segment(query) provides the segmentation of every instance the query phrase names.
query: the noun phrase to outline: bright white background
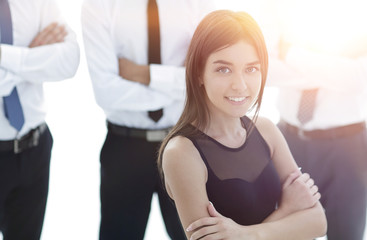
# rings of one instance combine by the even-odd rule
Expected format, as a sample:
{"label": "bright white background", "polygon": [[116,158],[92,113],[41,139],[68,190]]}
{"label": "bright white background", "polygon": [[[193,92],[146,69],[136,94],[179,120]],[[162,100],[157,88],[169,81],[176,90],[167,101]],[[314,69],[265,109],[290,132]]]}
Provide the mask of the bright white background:
{"label": "bright white background", "polygon": [[[58,0],[60,8],[63,13],[64,17],[77,34],[81,50],[81,59],[78,71],[74,78],[66,80],[62,82],[45,84],[45,91],[49,109],[47,120],[54,138],[54,146],[52,155],[49,194],[43,231],[42,240],[97,240],[98,236],[100,216],[99,187],[99,153],[106,134],[104,113],[96,104],[94,98],[87,68],[83,45],[80,20],[80,12],[82,0]],[[156,197],[153,197],[152,210],[147,229],[145,240],[168,240],[161,218]],[[235,10],[243,10],[256,15],[254,1],[244,0],[229,0],[223,1],[217,0],[219,8],[229,8]],[[276,89],[267,89],[261,114],[267,116],[275,122],[279,119],[274,104]]]}

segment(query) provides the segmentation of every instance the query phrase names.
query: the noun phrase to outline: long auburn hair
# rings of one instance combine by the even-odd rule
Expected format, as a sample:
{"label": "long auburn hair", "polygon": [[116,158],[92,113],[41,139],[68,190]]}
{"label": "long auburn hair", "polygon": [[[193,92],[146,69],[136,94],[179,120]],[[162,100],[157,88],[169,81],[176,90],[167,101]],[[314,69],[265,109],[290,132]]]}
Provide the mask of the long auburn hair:
{"label": "long auburn hair", "polygon": [[[205,65],[208,58],[211,54],[219,50],[234,44],[241,40],[244,40],[254,46],[258,55],[260,61],[261,81],[261,88],[257,99],[248,111],[250,111],[256,107],[253,120],[256,121],[261,103],[268,70],[268,55],[263,35],[256,21],[248,14],[244,12],[235,12],[228,10],[218,10],[208,14],[200,23],[197,27],[192,38],[187,54],[185,63],[186,71],[186,99],[184,109],[178,121],[163,141],[160,147],[158,155],[158,168],[163,181],[164,181],[164,175],[162,167],[162,156],[165,148],[170,139],[178,135],[185,136],[193,136],[199,133],[199,129],[204,131],[207,127],[210,119],[209,110],[205,100],[206,96],[205,88],[200,86],[200,80],[203,76]],[[187,126],[195,122],[195,128],[188,128]]]}

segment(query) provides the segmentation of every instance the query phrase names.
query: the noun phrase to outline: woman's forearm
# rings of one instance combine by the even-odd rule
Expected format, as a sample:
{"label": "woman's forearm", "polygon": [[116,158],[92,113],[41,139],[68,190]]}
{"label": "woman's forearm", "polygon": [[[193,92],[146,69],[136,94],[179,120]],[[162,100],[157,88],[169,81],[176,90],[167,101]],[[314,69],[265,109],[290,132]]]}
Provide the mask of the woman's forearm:
{"label": "woman's forearm", "polygon": [[320,203],[317,203],[314,207],[304,210],[299,211],[288,215],[280,210],[277,210],[271,215],[261,224],[250,226],[253,227],[257,235],[257,239],[262,240],[294,240],[313,239],[322,236],[326,234],[327,224],[326,217],[323,209]]}

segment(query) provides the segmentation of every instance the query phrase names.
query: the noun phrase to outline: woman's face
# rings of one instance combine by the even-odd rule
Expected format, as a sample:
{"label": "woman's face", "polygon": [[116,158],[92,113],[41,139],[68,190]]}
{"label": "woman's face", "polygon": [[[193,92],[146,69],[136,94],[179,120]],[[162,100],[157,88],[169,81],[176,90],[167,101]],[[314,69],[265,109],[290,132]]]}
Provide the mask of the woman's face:
{"label": "woman's face", "polygon": [[203,78],[201,83],[204,85],[207,96],[207,102],[210,113],[212,116],[223,115],[237,118],[245,115],[248,110],[256,100],[261,87],[261,80],[260,63],[259,58],[254,47],[245,41],[240,41],[236,43],[209,55],[208,59],[205,66]]}

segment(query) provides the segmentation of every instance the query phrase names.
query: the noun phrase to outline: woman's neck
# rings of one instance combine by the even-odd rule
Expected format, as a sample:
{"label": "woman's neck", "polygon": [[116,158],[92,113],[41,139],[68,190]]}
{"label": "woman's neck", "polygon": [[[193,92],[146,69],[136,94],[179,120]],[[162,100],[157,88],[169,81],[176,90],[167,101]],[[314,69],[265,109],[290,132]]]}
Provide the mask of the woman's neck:
{"label": "woman's neck", "polygon": [[226,146],[234,148],[241,146],[246,140],[246,136],[247,132],[240,118],[216,118],[212,117],[210,121],[207,129],[205,132],[206,134]]}

